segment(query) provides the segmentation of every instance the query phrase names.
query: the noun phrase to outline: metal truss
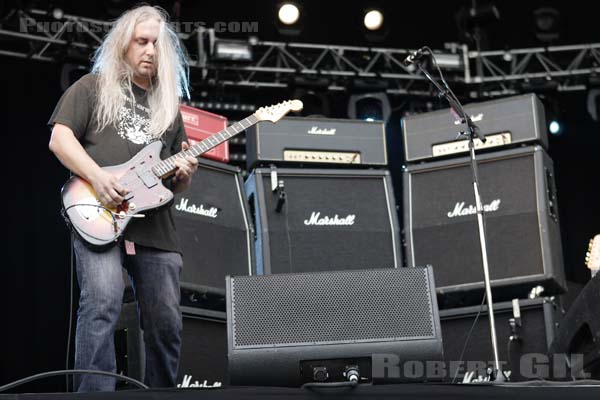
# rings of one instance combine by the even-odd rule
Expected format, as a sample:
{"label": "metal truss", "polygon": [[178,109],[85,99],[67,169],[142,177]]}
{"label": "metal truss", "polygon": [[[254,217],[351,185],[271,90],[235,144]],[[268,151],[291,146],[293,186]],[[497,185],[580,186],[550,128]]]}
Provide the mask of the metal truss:
{"label": "metal truss", "polygon": [[47,12],[42,10],[26,10],[14,9],[5,20],[0,31],[0,55],[10,56],[51,62],[62,61],[66,56],[79,54],[83,59],[100,44],[105,33],[111,26],[110,22],[102,21],[83,17],[68,15],[63,15],[60,19],[56,19]]}
{"label": "metal truss", "polygon": [[220,62],[199,56],[198,61],[191,65],[202,69],[205,78],[227,86],[286,88],[295,86],[327,89],[331,91],[385,91],[390,94],[407,94],[431,96],[432,88],[424,75],[413,67],[402,66],[402,60],[412,51],[407,49],[376,48],[276,42],[255,42],[251,45],[254,61],[247,63]]}
{"label": "metal truss", "polygon": [[[250,62],[218,61],[213,58],[210,50],[216,39],[213,31],[200,27],[189,31],[177,33],[188,51],[193,81],[212,86],[247,88],[282,88],[305,87],[332,91],[361,92],[372,91],[385,92],[391,95],[434,96],[436,92],[420,71],[411,66],[403,66],[402,61],[413,50],[402,49],[275,42],[252,40],[248,42],[254,58]],[[504,95],[547,89],[563,91],[572,90],[585,90],[600,71],[600,43],[578,45],[531,48],[500,51],[472,51],[465,45],[454,46],[453,56],[460,61],[460,66],[443,70],[447,80],[456,84],[464,95],[471,97]],[[4,21],[0,29],[0,55],[19,57],[52,62],[62,62],[79,58],[83,62],[89,59],[90,53],[101,43],[101,39],[111,26],[111,22],[64,14],[57,19],[44,10],[14,10]],[[449,50],[433,51],[441,57],[450,55]],[[210,44],[206,45],[206,36],[211,36]]]}
{"label": "metal truss", "polygon": [[[465,75],[464,82],[468,85],[485,89],[491,95],[513,94],[522,91],[551,90],[566,91],[585,90],[591,85],[596,84],[597,76],[600,71],[600,43],[592,43],[578,45],[543,47],[500,51],[470,51],[466,52],[469,68],[465,68]],[[471,71],[476,71],[472,76]]]}

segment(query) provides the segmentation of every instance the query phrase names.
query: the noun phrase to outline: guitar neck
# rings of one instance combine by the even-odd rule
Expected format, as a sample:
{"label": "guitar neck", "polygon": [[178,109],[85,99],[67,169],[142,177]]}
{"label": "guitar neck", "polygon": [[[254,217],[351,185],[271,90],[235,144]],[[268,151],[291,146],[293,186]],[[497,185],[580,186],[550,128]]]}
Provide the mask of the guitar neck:
{"label": "guitar neck", "polygon": [[175,163],[176,159],[191,156],[196,158],[215,147],[221,144],[242,131],[255,124],[260,120],[254,114],[246,118],[233,124],[217,133],[205,139],[186,150],[180,152],[156,164],[152,169],[155,174],[161,178],[165,178],[173,174],[177,167]]}

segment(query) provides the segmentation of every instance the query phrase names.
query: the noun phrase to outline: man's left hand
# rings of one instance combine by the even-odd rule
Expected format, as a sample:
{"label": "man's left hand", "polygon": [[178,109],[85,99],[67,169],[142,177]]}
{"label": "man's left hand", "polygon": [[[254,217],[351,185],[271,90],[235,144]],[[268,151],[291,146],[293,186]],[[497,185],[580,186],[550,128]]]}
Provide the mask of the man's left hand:
{"label": "man's left hand", "polygon": [[[184,157],[186,158],[176,158],[175,163],[177,167],[175,174],[174,181],[173,192],[177,193],[182,191],[188,188],[191,184],[192,176],[196,171],[198,167],[198,161],[195,157],[189,156]],[[184,141],[182,144],[182,151],[186,151],[190,147],[188,143]]]}

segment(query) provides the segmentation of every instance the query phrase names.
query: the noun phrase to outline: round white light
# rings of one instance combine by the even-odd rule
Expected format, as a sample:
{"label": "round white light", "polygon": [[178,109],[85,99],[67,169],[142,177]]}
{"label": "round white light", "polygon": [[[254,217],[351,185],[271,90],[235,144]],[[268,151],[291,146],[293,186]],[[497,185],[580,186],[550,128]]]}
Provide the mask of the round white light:
{"label": "round white light", "polygon": [[62,9],[57,7],[52,10],[52,14],[54,18],[60,20],[64,15],[64,13]]}
{"label": "round white light", "polygon": [[293,4],[287,3],[280,7],[278,14],[278,18],[282,23],[287,25],[291,25],[297,22],[300,16],[300,12],[297,6]]}
{"label": "round white light", "polygon": [[553,120],[553,121],[550,122],[549,126],[549,130],[551,134],[557,134],[559,133],[561,128],[559,123],[558,122]]}
{"label": "round white light", "polygon": [[378,10],[372,10],[368,12],[367,12],[364,17],[364,24],[366,28],[373,31],[378,29],[382,27],[383,21],[383,14]]}

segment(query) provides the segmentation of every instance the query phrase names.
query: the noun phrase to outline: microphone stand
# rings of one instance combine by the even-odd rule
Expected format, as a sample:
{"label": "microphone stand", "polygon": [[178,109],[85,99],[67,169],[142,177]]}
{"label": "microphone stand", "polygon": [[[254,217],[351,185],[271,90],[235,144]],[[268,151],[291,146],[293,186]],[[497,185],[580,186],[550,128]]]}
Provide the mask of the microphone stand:
{"label": "microphone stand", "polygon": [[[460,117],[467,127],[467,132],[461,132],[462,135],[468,135],[470,156],[470,164],[472,173],[473,189],[476,202],[478,229],[484,276],[485,291],[487,300],[488,312],[492,346],[494,358],[494,369],[490,377],[490,381],[498,383],[507,381],[507,378],[503,372],[499,358],[493,302],[490,280],[485,229],[484,212],[479,190],[479,181],[474,140],[476,135],[484,144],[486,140],[484,136],[468,115],[445,81],[439,70],[443,82],[447,88],[445,89],[434,79],[421,64],[420,60],[416,59],[415,63],[420,70],[437,89],[440,97],[443,96],[448,102],[452,110]],[[437,66],[433,52],[427,48],[434,63]]]}

